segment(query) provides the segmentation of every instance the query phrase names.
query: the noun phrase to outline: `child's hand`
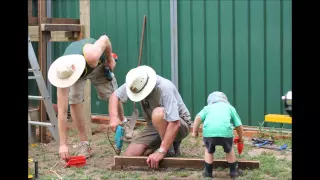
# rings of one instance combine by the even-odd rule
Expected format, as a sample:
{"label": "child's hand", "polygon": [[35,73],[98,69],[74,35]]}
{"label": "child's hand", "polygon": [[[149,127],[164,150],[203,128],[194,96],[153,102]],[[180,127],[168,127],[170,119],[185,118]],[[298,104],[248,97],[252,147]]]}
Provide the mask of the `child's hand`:
{"label": "child's hand", "polygon": [[195,139],[196,138],[198,137],[198,132],[193,132],[192,135]]}
{"label": "child's hand", "polygon": [[243,137],[239,137],[239,142],[241,143],[245,142],[244,141]]}

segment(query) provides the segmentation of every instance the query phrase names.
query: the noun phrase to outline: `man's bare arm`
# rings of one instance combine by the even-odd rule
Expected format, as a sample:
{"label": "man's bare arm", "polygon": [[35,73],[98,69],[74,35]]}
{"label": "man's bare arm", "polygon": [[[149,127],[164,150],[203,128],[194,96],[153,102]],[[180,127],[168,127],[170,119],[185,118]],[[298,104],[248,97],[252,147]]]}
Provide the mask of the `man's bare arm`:
{"label": "man's bare arm", "polygon": [[104,35],[103,35],[93,44],[86,44],[83,49],[83,53],[88,64],[92,67],[96,67],[98,63],[100,58],[105,51],[106,53],[107,62],[113,60],[111,53],[112,53],[111,44],[110,40],[109,40],[108,36]]}
{"label": "man's bare arm", "polygon": [[93,44],[96,46],[100,48],[101,52],[100,57],[104,51],[106,53],[106,57],[107,59],[105,60],[109,61],[113,60],[111,53],[112,53],[112,47],[109,37],[105,35],[103,35]]}
{"label": "man's bare arm", "polygon": [[68,88],[57,88],[57,97],[58,115],[58,125],[60,141],[60,145],[67,145],[67,138],[66,134],[67,128],[67,120],[68,102]]}
{"label": "man's bare arm", "polygon": [[166,130],[165,134],[160,147],[164,149],[167,152],[174,141],[174,139],[175,139],[180,127],[180,120],[176,120],[178,121],[169,122],[167,127]]}
{"label": "man's bare arm", "polygon": [[121,123],[121,121],[119,117],[119,113],[122,113],[121,115],[123,116],[123,111],[118,112],[120,111],[118,110],[121,109],[117,107],[121,106],[118,104],[123,103],[117,98],[119,97],[117,97],[115,92],[114,91],[110,97],[109,102],[109,107],[110,121],[110,125],[113,131],[115,131],[117,125]]}

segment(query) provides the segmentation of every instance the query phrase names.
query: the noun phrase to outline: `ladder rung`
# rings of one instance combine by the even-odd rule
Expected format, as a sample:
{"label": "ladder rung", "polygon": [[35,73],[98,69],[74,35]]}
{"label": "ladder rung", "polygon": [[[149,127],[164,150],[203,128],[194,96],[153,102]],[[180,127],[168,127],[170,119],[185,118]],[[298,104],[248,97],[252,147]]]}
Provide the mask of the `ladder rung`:
{"label": "ladder rung", "polygon": [[43,100],[43,97],[41,96],[33,96],[29,95],[28,98],[32,100]]}
{"label": "ladder rung", "polygon": [[34,125],[43,126],[47,126],[48,127],[53,125],[50,123],[43,122],[33,121],[29,121],[28,120],[29,124]]}
{"label": "ladder rung", "polygon": [[36,79],[40,78],[40,76],[28,76],[28,79]]}
{"label": "ladder rung", "polygon": [[28,72],[32,72],[34,71],[30,68],[29,67]]}

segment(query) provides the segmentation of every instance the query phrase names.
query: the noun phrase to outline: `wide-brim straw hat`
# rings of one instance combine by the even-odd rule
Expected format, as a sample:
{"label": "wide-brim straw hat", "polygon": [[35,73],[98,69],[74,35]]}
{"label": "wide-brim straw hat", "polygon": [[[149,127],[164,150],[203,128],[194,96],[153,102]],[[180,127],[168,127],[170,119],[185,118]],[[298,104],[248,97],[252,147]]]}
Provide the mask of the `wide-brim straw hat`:
{"label": "wide-brim straw hat", "polygon": [[64,88],[72,86],[81,76],[84,70],[86,65],[86,61],[83,55],[75,54],[71,54],[73,55],[68,55],[62,56],[55,60],[51,65],[48,72],[48,79],[53,86],[60,88]]}
{"label": "wide-brim straw hat", "polygon": [[139,67],[132,69],[127,73],[126,78],[126,91],[128,96],[131,101],[138,102],[144,99],[151,93],[155,86],[157,77],[156,73],[151,67],[144,65],[140,66],[137,66]]}

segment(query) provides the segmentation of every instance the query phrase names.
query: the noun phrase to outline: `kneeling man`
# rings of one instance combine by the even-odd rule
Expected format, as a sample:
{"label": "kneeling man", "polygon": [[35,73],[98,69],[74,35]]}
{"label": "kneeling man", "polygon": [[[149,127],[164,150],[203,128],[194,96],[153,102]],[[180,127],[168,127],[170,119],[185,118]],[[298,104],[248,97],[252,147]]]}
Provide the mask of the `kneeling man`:
{"label": "kneeling man", "polygon": [[138,134],[134,138],[124,153],[125,156],[149,156],[147,162],[151,168],[158,168],[159,161],[166,157],[178,156],[180,153],[180,143],[189,133],[191,122],[190,114],[177,89],[171,81],[160,76],[149,66],[140,66],[129,71],[126,76],[126,83],[113,92],[109,100],[110,124],[114,132],[118,125],[122,123],[123,119],[120,117],[124,117],[121,104],[126,102],[128,98],[132,101],[136,102],[140,102],[143,112],[144,118],[147,122],[147,126]]}

